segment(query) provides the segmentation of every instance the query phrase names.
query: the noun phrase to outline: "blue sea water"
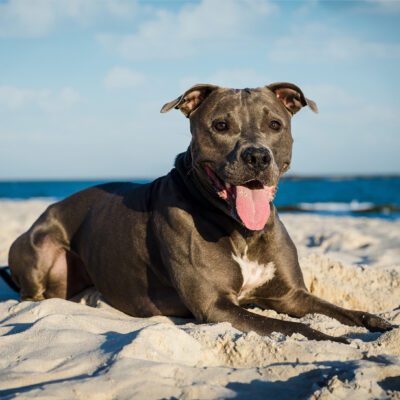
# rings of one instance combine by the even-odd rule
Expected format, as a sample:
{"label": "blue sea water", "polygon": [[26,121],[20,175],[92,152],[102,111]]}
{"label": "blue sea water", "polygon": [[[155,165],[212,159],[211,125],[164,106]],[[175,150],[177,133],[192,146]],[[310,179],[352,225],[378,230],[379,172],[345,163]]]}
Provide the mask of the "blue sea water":
{"label": "blue sea water", "polygon": [[[392,219],[400,218],[400,176],[377,176],[375,177],[291,177],[285,178],[280,181],[277,195],[274,203],[281,211],[302,212],[308,212],[331,215],[347,215],[377,217]],[[77,180],[63,181],[0,181],[0,199],[19,199],[42,198],[62,199],[75,192],[91,186],[106,182],[106,180]],[[149,182],[149,180],[132,179],[131,182],[144,183]]]}

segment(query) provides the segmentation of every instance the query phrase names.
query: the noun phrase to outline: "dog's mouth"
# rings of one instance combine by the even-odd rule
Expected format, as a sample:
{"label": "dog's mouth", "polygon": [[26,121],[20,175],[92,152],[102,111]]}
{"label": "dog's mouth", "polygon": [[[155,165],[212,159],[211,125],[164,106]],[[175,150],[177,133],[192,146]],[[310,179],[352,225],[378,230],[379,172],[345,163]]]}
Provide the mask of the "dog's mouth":
{"label": "dog's mouth", "polygon": [[270,186],[264,185],[260,180],[251,180],[239,185],[233,185],[223,181],[209,166],[204,166],[205,170],[218,196],[227,202],[234,217],[238,217],[245,227],[252,231],[261,230],[265,227],[271,212],[270,203],[274,198],[276,190],[276,186]]}

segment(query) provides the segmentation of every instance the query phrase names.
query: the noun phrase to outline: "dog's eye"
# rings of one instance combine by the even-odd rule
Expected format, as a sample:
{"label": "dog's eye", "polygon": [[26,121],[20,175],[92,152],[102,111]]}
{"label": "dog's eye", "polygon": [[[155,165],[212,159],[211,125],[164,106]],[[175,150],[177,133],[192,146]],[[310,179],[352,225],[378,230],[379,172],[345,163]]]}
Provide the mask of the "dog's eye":
{"label": "dog's eye", "polygon": [[282,125],[279,121],[275,120],[271,120],[273,121],[270,121],[269,126],[272,130],[277,131],[279,131],[281,129]]}
{"label": "dog's eye", "polygon": [[229,127],[227,122],[219,120],[220,121],[215,121],[213,124],[214,129],[216,129],[218,131],[224,131],[228,130]]}

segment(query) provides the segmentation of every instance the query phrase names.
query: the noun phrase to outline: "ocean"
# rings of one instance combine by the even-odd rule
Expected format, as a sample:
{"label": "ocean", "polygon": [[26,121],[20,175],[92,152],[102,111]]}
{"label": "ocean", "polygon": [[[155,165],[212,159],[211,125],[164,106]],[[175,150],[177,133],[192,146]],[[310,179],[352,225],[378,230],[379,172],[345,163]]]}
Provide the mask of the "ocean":
{"label": "ocean", "polygon": [[[400,176],[347,177],[298,177],[292,176],[281,179],[274,203],[281,212],[291,212],[316,213],[321,215],[377,217],[388,219],[400,219]],[[110,181],[104,180],[61,180],[57,181],[49,180],[47,181],[0,181],[0,199],[13,199],[18,200],[36,198],[50,198],[56,200],[62,199],[73,193],[88,187]],[[142,183],[150,182],[150,180],[132,179],[131,182]]]}

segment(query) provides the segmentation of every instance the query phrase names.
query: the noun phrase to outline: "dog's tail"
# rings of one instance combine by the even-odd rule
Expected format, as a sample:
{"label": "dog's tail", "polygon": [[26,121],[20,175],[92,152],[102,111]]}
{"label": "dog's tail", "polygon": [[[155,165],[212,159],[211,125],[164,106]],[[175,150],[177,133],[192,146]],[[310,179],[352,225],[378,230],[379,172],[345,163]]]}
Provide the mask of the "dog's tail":
{"label": "dog's tail", "polygon": [[19,293],[20,290],[18,286],[16,285],[11,276],[11,271],[9,267],[7,266],[0,266],[0,276],[11,289],[16,292]]}

